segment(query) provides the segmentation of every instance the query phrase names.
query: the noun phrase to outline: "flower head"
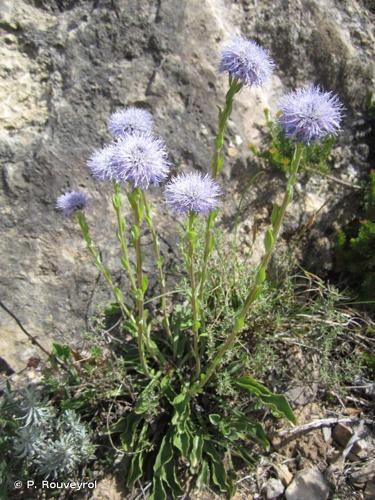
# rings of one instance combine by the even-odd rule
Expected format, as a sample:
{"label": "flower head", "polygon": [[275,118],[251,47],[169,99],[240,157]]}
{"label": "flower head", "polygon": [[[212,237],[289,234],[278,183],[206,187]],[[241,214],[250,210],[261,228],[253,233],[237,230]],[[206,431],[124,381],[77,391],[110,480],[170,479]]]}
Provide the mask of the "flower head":
{"label": "flower head", "polygon": [[120,109],[113,113],[110,118],[108,124],[108,128],[111,134],[116,138],[120,138],[127,134],[137,132],[144,132],[149,133],[152,131],[153,121],[151,114],[145,109],[134,107],[129,107]]}
{"label": "flower head", "polygon": [[119,182],[129,181],[133,183],[134,187],[139,187],[146,190],[151,184],[158,184],[167,178],[170,166],[168,161],[166,149],[164,142],[160,139],[146,133],[135,132],[120,139],[115,146],[110,168],[111,168],[111,178]]}
{"label": "flower head", "polygon": [[222,51],[221,60],[219,68],[220,72],[228,71],[230,75],[238,80],[247,86],[261,86],[271,74],[275,65],[268,52],[256,43],[255,41],[249,40],[241,36],[235,36],[232,40]]}
{"label": "flower head", "polygon": [[86,204],[87,204],[88,198],[86,194],[82,192],[68,192],[58,197],[56,204],[56,208],[61,211],[62,211],[63,215],[68,216],[72,215],[72,214],[85,208]]}
{"label": "flower head", "polygon": [[286,136],[307,144],[320,140],[329,134],[336,134],[340,127],[343,107],[336,95],[331,92],[325,92],[318,86],[312,85],[306,88],[298,89],[287,94],[280,100],[279,104],[282,114],[279,119],[280,124],[284,130]]}
{"label": "flower head", "polygon": [[114,145],[106,145],[101,149],[94,151],[87,163],[92,175],[97,179],[103,181],[107,180],[111,180],[111,161],[113,156],[114,150]]}
{"label": "flower head", "polygon": [[191,211],[198,214],[206,214],[218,206],[221,190],[218,184],[209,175],[205,175],[195,172],[193,173],[181,174],[171,180],[166,187],[165,192],[165,199],[170,208],[179,213],[183,214]]}

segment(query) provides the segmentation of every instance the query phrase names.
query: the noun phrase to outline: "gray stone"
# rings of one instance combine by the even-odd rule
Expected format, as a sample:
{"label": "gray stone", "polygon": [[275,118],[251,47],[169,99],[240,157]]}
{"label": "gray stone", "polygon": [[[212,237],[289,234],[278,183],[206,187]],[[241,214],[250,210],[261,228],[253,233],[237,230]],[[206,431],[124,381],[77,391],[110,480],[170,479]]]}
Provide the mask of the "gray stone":
{"label": "gray stone", "polygon": [[366,487],[364,493],[364,499],[367,500],[373,500],[375,497],[375,479],[372,480],[367,482]]}
{"label": "gray stone", "polygon": [[302,500],[306,499],[313,500],[325,500],[329,497],[330,491],[328,483],[320,471],[316,468],[309,468],[298,472],[295,476],[293,480],[287,488],[285,494],[287,500]]}
{"label": "gray stone", "polygon": [[338,442],[343,448],[347,445],[353,434],[353,432],[351,428],[341,423],[339,423],[334,427],[333,432],[333,436],[336,442]]}
{"label": "gray stone", "polygon": [[270,478],[267,482],[264,489],[265,495],[267,499],[268,500],[273,500],[279,498],[284,493],[284,489],[285,489],[280,479],[272,478]]}
{"label": "gray stone", "polygon": [[313,383],[309,385],[302,385],[293,387],[286,392],[286,396],[290,402],[291,402],[295,405],[300,406],[306,405],[308,403],[312,402],[315,398],[317,393],[318,387],[318,383]]}

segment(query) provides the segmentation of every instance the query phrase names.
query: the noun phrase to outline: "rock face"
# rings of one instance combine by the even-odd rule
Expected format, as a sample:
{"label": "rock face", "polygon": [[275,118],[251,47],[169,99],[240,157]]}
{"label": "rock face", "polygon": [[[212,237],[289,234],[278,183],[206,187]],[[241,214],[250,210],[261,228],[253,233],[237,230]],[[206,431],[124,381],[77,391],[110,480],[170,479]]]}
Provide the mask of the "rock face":
{"label": "rock face", "polygon": [[[247,143],[259,140],[259,130],[253,125],[262,121],[262,109],[267,106],[273,109],[285,86],[304,84],[312,80],[338,92],[342,97],[348,110],[348,126],[352,113],[360,110],[373,80],[372,50],[375,43],[371,28],[374,15],[371,2],[320,0],[234,1],[220,0],[2,0],[0,8],[0,95],[2,103],[0,114],[1,191],[0,196],[0,253],[2,260],[0,280],[0,298],[30,332],[46,345],[53,339],[77,340],[85,329],[88,315],[109,296],[84,250],[75,222],[61,218],[54,210],[55,198],[66,190],[80,188],[91,193],[92,201],[88,216],[96,240],[117,280],[122,280],[111,212],[110,187],[96,183],[90,178],[85,163],[91,151],[108,139],[105,121],[116,107],[133,104],[147,107],[153,112],[158,131],[166,140],[174,163],[179,166],[207,170],[216,120],[216,104],[223,102],[227,78],[217,75],[220,44],[233,34],[241,32],[268,47],[279,66],[269,85],[263,90],[243,90],[239,97],[230,126],[230,152],[223,176],[233,179],[231,190],[252,172]],[[35,352],[10,316],[0,309],[0,354],[13,369],[20,369]],[[350,166],[355,176],[366,161],[363,138],[348,147],[354,132],[348,131],[342,145],[344,153],[343,170]],[[173,232],[168,214],[159,205],[157,221],[165,237],[164,253],[173,255]],[[326,207],[323,216],[348,193],[343,188]],[[299,196],[299,214],[305,204],[313,207],[319,202]],[[270,205],[269,181],[264,183],[263,195]],[[224,221],[230,222],[234,207],[224,209]],[[255,223],[254,208],[243,216]],[[361,144],[362,157],[356,155]]]}

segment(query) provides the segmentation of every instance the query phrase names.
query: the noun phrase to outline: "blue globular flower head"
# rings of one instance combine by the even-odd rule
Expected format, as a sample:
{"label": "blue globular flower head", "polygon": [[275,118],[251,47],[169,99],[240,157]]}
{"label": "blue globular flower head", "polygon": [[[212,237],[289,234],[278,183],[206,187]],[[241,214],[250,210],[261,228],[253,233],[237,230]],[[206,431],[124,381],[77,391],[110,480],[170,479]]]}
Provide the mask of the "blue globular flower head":
{"label": "blue globular flower head", "polygon": [[169,207],[176,212],[182,214],[192,212],[205,215],[217,207],[219,203],[219,197],[221,193],[220,187],[214,179],[207,174],[203,175],[197,172],[191,173],[183,173],[173,178],[167,185],[165,189],[165,198]]}
{"label": "blue globular flower head", "polygon": [[318,86],[311,86],[305,88],[301,88],[291,92],[282,97],[279,103],[281,114],[278,121],[284,131],[286,136],[307,144],[313,143],[322,139],[329,134],[335,135],[339,130],[342,117],[343,106],[336,95],[331,92],[325,92]]}
{"label": "blue globular flower head", "polygon": [[88,197],[85,193],[81,192],[68,192],[58,197],[56,204],[56,208],[62,212],[64,216],[69,216],[76,212],[84,209],[88,201]]}
{"label": "blue globular flower head", "polygon": [[245,86],[262,86],[271,74],[275,65],[268,52],[254,41],[245,38],[241,36],[237,36],[232,39],[230,43],[223,48],[221,58],[219,69],[220,72],[227,72],[234,78],[238,80]]}
{"label": "blue globular flower head", "polygon": [[159,184],[167,178],[170,168],[170,164],[168,160],[166,148],[164,142],[160,139],[148,133],[136,132],[122,138],[116,143],[111,163],[111,177],[118,182],[122,182],[129,181],[137,188],[147,189],[151,184]]}
{"label": "blue globular flower head", "polygon": [[111,180],[111,162],[113,155],[114,149],[114,145],[110,144],[105,146],[101,149],[96,150],[91,156],[87,163],[87,164],[92,175],[97,179],[103,181]]}
{"label": "blue globular flower head", "polygon": [[119,109],[111,115],[108,124],[108,128],[111,134],[116,138],[120,138],[129,133],[140,132],[151,133],[153,126],[153,120],[150,112],[144,109],[131,106],[131,107]]}

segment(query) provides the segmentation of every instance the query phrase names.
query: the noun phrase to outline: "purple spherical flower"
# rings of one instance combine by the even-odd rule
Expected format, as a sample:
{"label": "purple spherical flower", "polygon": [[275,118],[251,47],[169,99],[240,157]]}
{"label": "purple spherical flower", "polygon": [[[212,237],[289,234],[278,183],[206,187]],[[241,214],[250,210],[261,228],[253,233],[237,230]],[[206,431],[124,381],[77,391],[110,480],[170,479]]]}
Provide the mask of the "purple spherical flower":
{"label": "purple spherical flower", "polygon": [[329,134],[336,134],[340,127],[343,107],[336,95],[331,92],[325,92],[318,86],[311,86],[293,91],[281,98],[279,105],[282,114],[279,119],[280,124],[284,130],[286,136],[307,144],[320,140]]}
{"label": "purple spherical flower", "polygon": [[62,212],[64,216],[69,216],[76,212],[84,209],[88,201],[88,197],[85,193],[81,192],[68,192],[58,197],[56,204],[56,208]]}
{"label": "purple spherical flower", "polygon": [[164,180],[168,175],[170,167],[164,142],[160,139],[146,133],[135,132],[120,139],[115,145],[110,167],[112,178],[119,182],[129,181],[133,183],[134,187],[139,187],[146,190],[151,184],[158,184]]}
{"label": "purple spherical flower", "polygon": [[145,109],[134,107],[129,107],[120,109],[113,113],[110,118],[108,124],[108,128],[111,134],[116,138],[120,138],[129,133],[140,132],[151,133],[153,126],[153,120],[151,114]]}
{"label": "purple spherical flower", "polygon": [[216,208],[219,203],[219,197],[221,194],[221,190],[217,182],[213,180],[211,176],[193,172],[194,173],[181,174],[171,180],[167,185],[165,189],[165,199],[170,208],[176,212],[182,214],[192,212],[199,214],[206,214]]}
{"label": "purple spherical flower", "polygon": [[101,149],[94,151],[87,163],[92,175],[96,178],[102,181],[110,180],[112,179],[111,170],[111,161],[113,156],[114,150],[114,145],[106,145]]}
{"label": "purple spherical flower", "polygon": [[249,40],[241,36],[235,36],[232,40],[222,51],[221,60],[219,68],[220,72],[228,71],[230,75],[238,80],[247,86],[261,86],[271,74],[275,65],[268,52],[256,43],[255,41]]}

